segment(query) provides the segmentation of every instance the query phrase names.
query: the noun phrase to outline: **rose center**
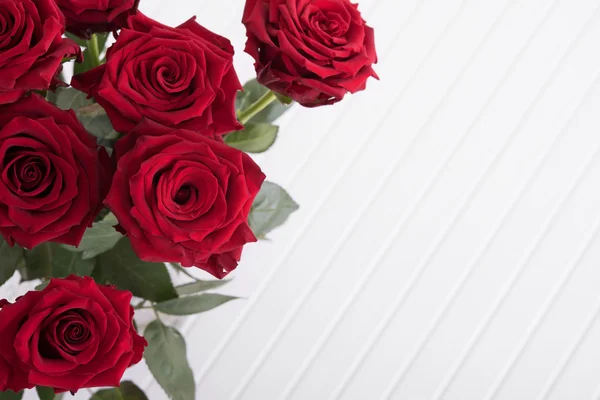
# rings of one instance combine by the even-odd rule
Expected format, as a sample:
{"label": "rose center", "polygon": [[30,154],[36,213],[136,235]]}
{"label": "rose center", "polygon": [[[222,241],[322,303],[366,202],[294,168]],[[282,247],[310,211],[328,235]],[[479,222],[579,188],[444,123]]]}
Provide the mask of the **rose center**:
{"label": "rose center", "polygon": [[47,159],[38,155],[25,151],[17,150],[14,152],[10,152],[13,157],[9,157],[5,162],[7,164],[8,172],[7,177],[16,192],[23,193],[27,193],[30,195],[37,195],[44,191],[48,185],[51,168]]}
{"label": "rose center", "polygon": [[62,358],[61,354],[66,353],[72,355],[78,354],[86,348],[88,343],[92,337],[92,331],[90,325],[90,315],[84,310],[69,310],[55,318],[46,325],[42,332],[39,344],[39,352],[43,357],[53,359]]}
{"label": "rose center", "polygon": [[322,30],[329,33],[334,34],[339,34],[340,26],[339,22],[335,20],[329,20],[325,21],[320,21],[319,24]]}
{"label": "rose center", "polygon": [[173,200],[173,201],[179,205],[182,205],[188,202],[192,194],[193,188],[187,185],[183,185],[177,192]]}
{"label": "rose center", "polygon": [[177,93],[186,89],[189,83],[184,77],[182,80],[182,66],[178,64],[175,60],[166,57],[162,57],[154,62],[151,72],[152,80],[154,83],[153,85],[158,91],[168,93]]}

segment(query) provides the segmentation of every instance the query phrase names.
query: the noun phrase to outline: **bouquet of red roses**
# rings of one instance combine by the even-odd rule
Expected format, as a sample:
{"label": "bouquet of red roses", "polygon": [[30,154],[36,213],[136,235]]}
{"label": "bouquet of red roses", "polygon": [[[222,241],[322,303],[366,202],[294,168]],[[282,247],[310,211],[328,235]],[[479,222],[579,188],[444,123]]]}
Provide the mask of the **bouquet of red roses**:
{"label": "bouquet of red roses", "polygon": [[[123,398],[146,399],[144,393],[131,382],[120,382],[125,370],[145,358],[151,372],[170,397],[185,400],[195,398],[193,374],[187,361],[184,340],[176,329],[161,322],[160,314],[185,315],[204,312],[234,298],[207,292],[225,282],[195,280],[175,287],[169,274],[195,267],[221,279],[238,266],[244,245],[260,239],[286,219],[298,207],[282,188],[268,181],[248,153],[265,152],[275,141],[279,128],[273,123],[294,101],[307,108],[336,103],[346,95],[364,89],[376,59],[373,30],[365,24],[355,4],[347,0],[246,0],[242,21],[247,30],[246,52],[254,58],[257,78],[241,86],[233,66],[234,51],[229,41],[199,25],[193,18],[173,29],[138,12],[138,0],[0,0],[0,234],[0,286],[18,272],[22,281],[41,280],[40,285],[11,302],[0,299],[0,399],[21,397],[25,389],[36,388],[40,399],[53,399],[56,393],[75,392],[82,388],[117,387],[96,392],[93,399]],[[156,317],[140,336],[133,318],[136,309],[152,309]],[[61,68],[64,63],[74,62],[74,73],[68,88]],[[105,50],[109,32],[115,42]]]}

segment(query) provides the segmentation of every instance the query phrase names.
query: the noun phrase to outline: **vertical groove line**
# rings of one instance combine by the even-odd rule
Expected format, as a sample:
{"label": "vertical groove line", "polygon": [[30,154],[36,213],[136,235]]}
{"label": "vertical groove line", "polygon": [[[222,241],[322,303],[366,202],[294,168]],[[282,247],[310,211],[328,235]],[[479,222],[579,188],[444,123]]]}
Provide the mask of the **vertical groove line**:
{"label": "vertical groove line", "polygon": [[600,400],[600,385],[599,385],[592,395],[590,400]]}
{"label": "vertical groove line", "polygon": [[[571,261],[553,288],[550,295],[532,321],[523,337],[512,354],[496,380],[494,382],[484,399],[489,400],[494,398],[503,385],[508,375],[518,360],[519,360],[528,344],[539,328],[550,310],[555,303],[563,289],[576,269],[583,256],[589,247],[589,242],[584,246],[582,246],[580,250],[576,252],[577,256]],[[598,155],[600,147],[595,152],[590,161],[590,165]],[[598,77],[587,93],[592,94],[592,89],[598,84]],[[597,233],[597,231],[591,235],[589,241],[593,240]]]}
{"label": "vertical groove line", "polygon": [[[442,307],[436,312],[435,316],[415,348],[410,354],[407,359],[394,377],[386,392],[387,396],[381,398],[389,398],[393,392],[410,368],[424,347],[439,325],[447,310],[452,304],[469,278],[481,259],[485,254],[501,230],[508,218],[517,208],[520,202],[542,170],[542,168],[548,160],[551,153],[556,147],[570,126],[579,110],[592,93],[592,87],[595,87],[600,77],[596,77],[594,83],[583,97],[580,103],[556,136],[555,136],[550,145],[538,162],[532,172],[522,186],[518,193],[508,207],[482,246],[452,289],[449,296],[445,300]],[[567,195],[557,203],[556,210],[561,208],[572,194],[594,159],[598,154],[598,149],[596,152],[584,166],[580,172],[576,175],[577,177],[567,191]],[[558,212],[552,212],[547,224],[551,224],[551,222],[558,214]]]}
{"label": "vertical groove line", "polygon": [[[508,362],[486,395],[484,399],[489,400],[494,399],[503,385],[511,369],[523,353],[527,345],[547,315],[549,311],[570,279],[573,273],[577,268],[585,255],[589,249],[591,244],[596,237],[600,228],[600,217],[595,224],[589,237],[585,240],[583,245],[576,251],[576,256],[569,262],[567,267],[553,288],[551,293],[536,316],[534,317],[533,321],[528,328],[525,335],[515,350],[511,355]],[[595,159],[598,152],[596,149]]]}
{"label": "vertical groove line", "polygon": [[556,368],[552,373],[550,378],[543,389],[542,392],[538,398],[538,400],[542,400],[546,399],[553,389],[558,379],[571,360],[573,356],[576,352],[594,324],[600,312],[600,296],[596,302],[592,311],[585,320],[584,324],[574,340],[571,344]]}
{"label": "vertical groove line", "polygon": [[[537,250],[539,244],[539,240],[535,240],[533,246],[515,271],[503,287],[499,296],[494,303],[488,314],[484,318],[482,322],[476,329],[474,333],[471,337],[465,348],[442,382],[435,394],[432,400],[438,400],[444,395],[457,374],[484,332],[504,301],[506,297],[510,292],[512,288],[512,284],[519,278],[522,268],[529,260]],[[597,7],[590,18],[576,37],[574,41],[570,44],[568,52],[562,58],[566,59],[574,49],[580,39],[592,25],[592,21],[596,18],[600,7]]]}
{"label": "vertical groove line", "polygon": [[[305,234],[304,229],[310,224],[322,206],[328,199],[353,162],[356,157],[360,154],[360,150],[367,144],[372,136],[366,136],[362,143],[357,147],[357,151],[344,165],[334,179],[332,184],[326,192],[319,200],[315,208],[308,217],[306,217],[303,224],[298,228],[297,233],[290,241],[283,253],[261,282],[255,293],[250,298],[245,308],[232,325],[224,337],[211,354],[197,376],[196,383],[200,383],[236,333],[239,327],[245,320],[256,303],[279,269],[280,266],[294,247],[296,241]],[[409,79],[395,100],[390,103],[392,107],[403,95],[414,80],[420,71],[439,44],[445,37],[447,32],[452,26],[465,7],[469,0],[462,0],[459,9],[444,28],[441,34],[421,62],[413,74]],[[380,129],[386,119],[382,119],[378,124],[375,131]],[[394,42],[400,37],[397,35]],[[384,114],[389,116],[389,111]]]}
{"label": "vertical groove line", "polygon": [[[232,400],[238,399],[280,338],[284,334],[297,313],[318,284],[321,278],[326,271],[329,264],[338,254],[346,240],[355,230],[356,225],[361,221],[365,211],[369,209],[381,190],[386,187],[389,180],[395,170],[401,163],[404,157],[399,157],[379,181],[360,210],[354,213],[354,217],[343,233],[337,240],[332,249],[324,259],[319,270],[313,277],[305,290],[298,298],[286,315],[271,339],[263,349],[240,383],[233,395]],[[456,88],[470,66],[489,39],[496,26],[506,13],[515,0],[509,0],[506,5],[501,11],[470,57],[446,91],[415,136],[415,138],[420,137],[433,118],[446,102],[448,97]],[[435,177],[440,175],[446,163],[443,163]],[[411,141],[410,149],[417,141]],[[412,210],[419,204],[418,199]],[[432,186],[435,178],[427,186]]]}

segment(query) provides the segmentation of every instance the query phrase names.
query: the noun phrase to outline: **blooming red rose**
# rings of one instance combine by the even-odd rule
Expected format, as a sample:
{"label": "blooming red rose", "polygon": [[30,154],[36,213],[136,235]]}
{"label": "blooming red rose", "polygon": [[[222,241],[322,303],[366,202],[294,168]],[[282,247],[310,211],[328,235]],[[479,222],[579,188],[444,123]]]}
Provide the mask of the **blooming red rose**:
{"label": "blooming red rose", "polygon": [[52,387],[57,392],[76,391],[82,388],[105,386],[118,386],[125,369],[140,361],[147,342],[136,331],[132,323],[134,312],[130,304],[132,293],[96,284],[92,278],[72,276],[63,279],[52,279],[46,288],[40,291],[31,291],[17,299],[14,304],[6,303],[0,307],[0,390],[18,391],[38,385]]}
{"label": "blooming red rose", "polygon": [[75,42],[62,38],[64,31],[64,18],[53,0],[0,0],[0,104],[16,101],[28,91],[33,90],[45,90],[58,82],[57,75],[62,68],[62,61],[64,57],[80,55],[80,49]]}
{"label": "blooming red rose", "polygon": [[99,32],[108,32],[116,30],[122,27],[125,23],[128,17],[137,11],[139,0],[93,0],[89,1],[69,0],[56,0],[56,2],[66,18],[66,27],[67,31],[84,38],[89,38],[92,33]]}
{"label": "blooming red rose", "polygon": [[377,62],[373,29],[366,25],[355,5],[348,0],[247,0],[242,21],[247,29],[247,41],[245,51],[254,58],[258,81],[274,91],[290,97],[305,106],[312,107],[339,102],[347,92],[353,93],[364,89],[369,76],[377,77],[371,66]]}
{"label": "blooming red rose", "polygon": [[24,98],[13,104],[0,106],[0,232],[11,246],[16,243],[29,249],[43,242],[51,241],[78,246],[86,228],[91,224],[102,207],[102,202],[110,184],[108,156],[104,150],[96,145],[96,139],[85,130],[72,111],[64,111],[44,100],[41,96],[35,94]]}
{"label": "blooming red rose", "polygon": [[115,129],[124,134],[132,129],[144,118],[153,120],[167,126],[188,129],[210,136],[227,133],[241,128],[236,118],[234,105],[236,93],[242,87],[232,66],[233,48],[228,40],[207,30],[191,19],[176,28],[167,27],[146,17],[139,12],[128,20],[128,28],[121,31],[116,42],[108,51],[106,64],[74,77],[71,85],[94,97],[105,109]]}
{"label": "blooming red rose", "polygon": [[243,244],[257,240],[247,224],[248,213],[265,177],[261,170],[248,155],[225,144],[185,130],[174,130],[149,122],[141,125],[117,142],[115,150],[118,159],[117,168],[110,191],[104,203],[115,215],[122,231],[128,236],[135,252],[143,260],[157,262],[179,262],[184,266],[196,266],[220,278],[237,267]]}

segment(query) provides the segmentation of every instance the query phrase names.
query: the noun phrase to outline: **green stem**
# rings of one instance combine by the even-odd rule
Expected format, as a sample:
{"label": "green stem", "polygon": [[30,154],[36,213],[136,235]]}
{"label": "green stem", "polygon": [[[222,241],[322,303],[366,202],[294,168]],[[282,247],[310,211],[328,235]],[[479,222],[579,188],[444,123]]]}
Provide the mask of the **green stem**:
{"label": "green stem", "polygon": [[138,303],[138,304],[133,307],[135,309],[139,309],[146,308],[148,307],[144,307],[144,306],[146,302],[146,300],[143,300]]}
{"label": "green stem", "polygon": [[261,97],[247,108],[239,113],[238,119],[241,124],[245,124],[253,117],[267,107],[271,103],[276,100],[276,95],[270,90]]}
{"label": "green stem", "polygon": [[157,319],[158,320],[162,322],[161,318],[158,312],[154,306],[152,306],[152,309]]}
{"label": "green stem", "polygon": [[99,47],[98,40],[97,36],[94,33],[90,39],[91,40],[87,40],[86,43],[89,55],[91,58],[91,64],[93,68],[98,67],[100,64],[100,57],[99,59],[100,52]]}

